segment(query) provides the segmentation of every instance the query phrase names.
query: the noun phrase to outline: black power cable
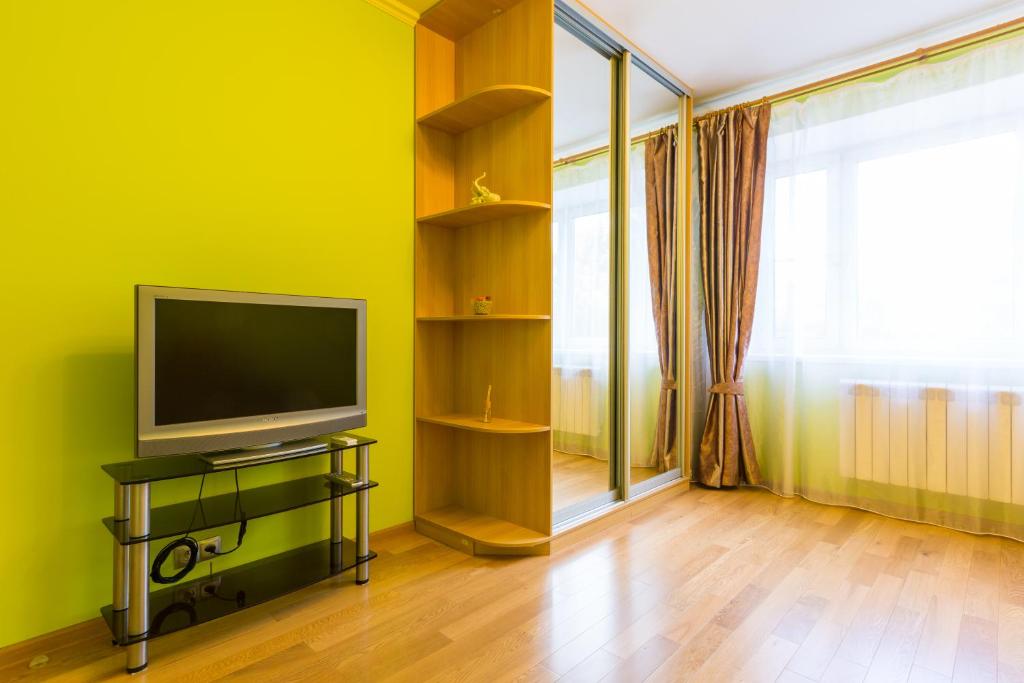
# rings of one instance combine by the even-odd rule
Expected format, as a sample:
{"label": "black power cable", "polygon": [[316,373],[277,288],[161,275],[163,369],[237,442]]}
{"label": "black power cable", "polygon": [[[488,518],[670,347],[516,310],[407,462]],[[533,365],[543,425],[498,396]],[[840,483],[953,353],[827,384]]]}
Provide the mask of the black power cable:
{"label": "black power cable", "polygon": [[235,501],[236,507],[240,521],[239,529],[235,547],[227,551],[209,551],[216,556],[224,556],[232,553],[240,548],[247,530],[247,519],[241,505],[240,490],[238,476],[238,470],[235,468],[234,473],[236,492],[236,497]]}
{"label": "black power cable", "polygon": [[[155,583],[164,584],[171,584],[176,583],[186,576],[195,567],[199,553],[198,543],[190,536],[185,536],[174,541],[164,547],[157,555],[151,569],[150,577]],[[162,565],[175,549],[183,546],[189,548],[189,556],[186,565],[178,572],[170,576],[162,575]]]}
{"label": "black power cable", "polygon": [[[157,555],[152,566],[150,576],[155,583],[164,584],[176,583],[193,570],[198,560],[200,550],[198,541],[190,535],[195,521],[196,515],[202,504],[202,494],[205,482],[206,472],[202,476],[199,491],[190,521],[185,534],[180,538],[166,545]],[[215,555],[220,556],[231,554],[241,547],[247,528],[247,521],[244,511],[241,506],[240,489],[237,468],[234,472],[236,494],[235,504],[240,518],[240,524],[235,548],[222,552],[208,551]],[[189,551],[189,557],[185,566],[174,575],[166,576],[162,573],[162,566],[177,547],[187,547]]]}

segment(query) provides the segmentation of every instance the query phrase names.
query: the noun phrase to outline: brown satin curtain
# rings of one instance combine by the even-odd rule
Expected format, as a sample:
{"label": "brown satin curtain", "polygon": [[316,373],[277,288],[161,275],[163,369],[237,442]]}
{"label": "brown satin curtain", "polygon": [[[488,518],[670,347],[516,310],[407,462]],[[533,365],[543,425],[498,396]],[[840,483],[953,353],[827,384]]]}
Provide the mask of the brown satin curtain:
{"label": "brown satin curtain", "polygon": [[701,440],[696,475],[701,484],[716,487],[761,483],[743,390],[743,368],[751,333],[758,277],[770,103],[756,106],[732,109],[698,121],[699,189],[703,289],[705,300],[705,320],[712,384],[704,432]]}
{"label": "brown satin curtain", "polygon": [[676,159],[676,128],[672,126],[659,132],[645,142],[645,180],[648,256],[653,314],[658,345],[661,382],[653,447],[653,456],[660,473],[676,468],[677,460],[678,426],[676,418],[677,392],[676,374],[677,362],[677,261],[676,194],[677,182]]}

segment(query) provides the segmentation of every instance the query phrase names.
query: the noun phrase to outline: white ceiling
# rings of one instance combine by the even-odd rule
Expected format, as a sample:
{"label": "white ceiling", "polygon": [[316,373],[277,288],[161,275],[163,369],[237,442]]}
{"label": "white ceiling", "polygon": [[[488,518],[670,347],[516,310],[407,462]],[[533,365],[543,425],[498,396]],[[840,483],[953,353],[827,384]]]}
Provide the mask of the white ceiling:
{"label": "white ceiling", "polygon": [[[809,76],[824,77],[904,53],[1024,15],[1024,0],[781,0],[583,0],[591,10],[694,89],[697,102],[719,99],[759,84],[766,88],[770,83],[783,89],[808,82]],[[753,93],[756,98],[777,91]]]}
{"label": "white ceiling", "polygon": [[[560,27],[556,26],[554,44],[554,146],[556,159],[580,152],[605,146],[609,143],[611,71],[609,61]],[[631,135],[635,136],[668,124],[666,118],[678,114],[678,98],[646,74],[634,67],[630,75],[630,99],[629,110]]]}

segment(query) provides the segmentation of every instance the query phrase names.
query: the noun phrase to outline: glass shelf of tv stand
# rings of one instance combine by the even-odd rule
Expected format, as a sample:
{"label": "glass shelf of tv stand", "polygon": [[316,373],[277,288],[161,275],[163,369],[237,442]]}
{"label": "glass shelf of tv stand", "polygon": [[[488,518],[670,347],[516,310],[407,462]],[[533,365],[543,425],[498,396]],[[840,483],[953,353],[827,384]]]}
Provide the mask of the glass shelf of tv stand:
{"label": "glass shelf of tv stand", "polygon": [[[298,454],[279,459],[246,461],[227,466],[215,466],[202,459],[204,454],[193,454],[140,458],[122,462],[105,464],[100,467],[119,484],[126,485],[181,478],[245,468],[352,449],[377,443],[375,439],[347,433],[339,433],[320,437],[326,446],[324,450]],[[332,444],[331,439],[340,436],[348,436],[355,439],[355,443],[348,445],[337,443]]]}
{"label": "glass shelf of tv stand", "polygon": [[347,496],[379,486],[378,482],[371,480],[354,484],[329,482],[323,475],[314,475],[264,486],[242,489],[237,497],[235,492],[205,497],[199,502],[192,500],[151,508],[150,533],[146,536],[131,538],[128,521],[117,521],[111,516],[103,518],[103,523],[120,544],[127,545],[179,536],[189,531],[194,534],[202,531],[241,522],[243,513],[248,521]]}
{"label": "glass shelf of tv stand", "polygon": [[197,578],[149,593],[150,624],[146,634],[138,636],[127,636],[127,610],[114,611],[111,604],[101,607],[101,613],[111,631],[115,643],[122,646],[155,638],[235,613],[338,575],[377,557],[373,550],[363,557],[357,554],[356,543],[344,537],[338,544],[325,540],[218,572],[211,577],[196,572]]}

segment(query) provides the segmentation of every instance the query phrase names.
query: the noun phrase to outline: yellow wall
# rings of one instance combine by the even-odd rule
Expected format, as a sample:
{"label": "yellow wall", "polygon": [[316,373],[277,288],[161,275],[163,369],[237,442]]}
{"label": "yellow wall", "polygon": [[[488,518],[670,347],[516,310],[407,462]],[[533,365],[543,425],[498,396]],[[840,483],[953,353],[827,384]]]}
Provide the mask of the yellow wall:
{"label": "yellow wall", "polygon": [[[113,487],[98,465],[132,457],[132,291],[135,283],[367,298],[369,303],[369,434],[382,440],[371,452],[374,478],[383,482],[372,498],[372,527],[381,528],[411,519],[412,51],[413,29],[361,0],[0,0],[0,346],[1,522],[5,558],[0,564],[0,646],[91,618],[110,600],[111,540],[99,519],[111,513]],[[217,569],[326,536],[325,505],[251,522],[243,551],[216,562]],[[242,486],[326,469],[324,455],[305,461],[242,471]],[[195,497],[198,480],[154,485],[154,503]],[[206,483],[210,493],[228,490],[231,475],[219,473]],[[231,547],[235,528],[220,530]]]}

